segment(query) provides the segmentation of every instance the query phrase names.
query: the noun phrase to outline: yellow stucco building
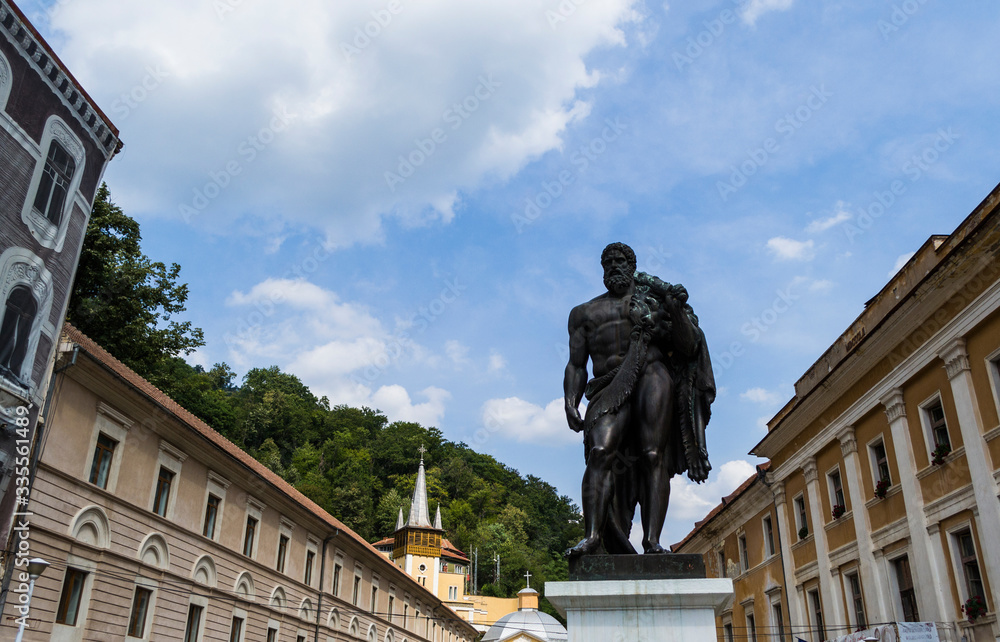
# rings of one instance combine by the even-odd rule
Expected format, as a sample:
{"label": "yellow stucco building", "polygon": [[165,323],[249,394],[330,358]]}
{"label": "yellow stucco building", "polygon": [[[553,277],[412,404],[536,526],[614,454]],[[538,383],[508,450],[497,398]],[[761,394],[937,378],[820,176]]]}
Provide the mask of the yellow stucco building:
{"label": "yellow stucco building", "polygon": [[[674,551],[703,554],[710,575],[734,578],[735,597],[718,619],[720,641],[799,638],[816,642],[888,622],[934,622],[941,640],[985,642],[998,639],[995,590],[1000,586],[1000,501],[1000,211],[1000,185],[948,236],[931,236],[838,339],[795,384],[795,397],[768,423],[768,433],[750,452],[770,461],[710,513]],[[970,622],[962,607],[979,595],[987,611]]]}

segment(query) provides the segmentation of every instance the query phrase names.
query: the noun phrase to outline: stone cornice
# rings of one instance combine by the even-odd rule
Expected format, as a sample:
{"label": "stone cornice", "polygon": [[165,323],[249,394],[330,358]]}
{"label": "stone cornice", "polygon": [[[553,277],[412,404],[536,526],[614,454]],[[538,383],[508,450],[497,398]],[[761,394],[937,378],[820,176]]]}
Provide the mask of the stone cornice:
{"label": "stone cornice", "polygon": [[118,424],[128,431],[135,422],[123,414],[114,409],[102,401],[98,402],[97,409],[98,414],[106,416],[112,421]]}
{"label": "stone cornice", "polygon": [[165,440],[161,439],[159,445],[159,450],[181,463],[185,461],[188,455],[186,454]]}

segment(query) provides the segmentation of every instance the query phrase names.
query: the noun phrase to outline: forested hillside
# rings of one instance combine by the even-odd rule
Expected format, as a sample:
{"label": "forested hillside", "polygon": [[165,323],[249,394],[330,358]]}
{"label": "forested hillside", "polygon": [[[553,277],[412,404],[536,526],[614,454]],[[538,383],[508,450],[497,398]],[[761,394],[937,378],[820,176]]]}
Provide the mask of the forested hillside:
{"label": "forested hillside", "polygon": [[[478,587],[483,594],[511,597],[522,587],[527,569],[538,582],[566,578],[567,568],[562,552],[582,537],[579,508],[549,484],[533,476],[524,477],[493,458],[444,439],[438,429],[407,422],[391,422],[378,410],[332,405],[326,397],[318,398],[295,376],[275,367],[251,369],[239,383],[227,364],[216,364],[210,371],[188,365],[180,356],[205,343],[200,329],[173,318],[184,311],[188,286],[178,283],[180,266],[153,262],[140,251],[139,225],[112,202],[106,186],[101,187],[88,229],[83,257],[69,308],[69,320],[99,344],[371,542],[392,534],[400,506],[407,513],[420,457],[418,447],[424,445],[430,511],[440,505],[447,538],[469,555],[479,549]],[[500,555],[500,576],[495,578],[493,556]]]}

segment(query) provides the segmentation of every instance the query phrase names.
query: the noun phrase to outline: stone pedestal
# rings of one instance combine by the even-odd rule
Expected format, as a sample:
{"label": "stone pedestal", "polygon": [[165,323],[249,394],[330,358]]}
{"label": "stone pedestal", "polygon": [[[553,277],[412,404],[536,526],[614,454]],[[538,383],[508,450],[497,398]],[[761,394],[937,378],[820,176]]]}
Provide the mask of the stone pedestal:
{"label": "stone pedestal", "polygon": [[545,596],[568,621],[568,642],[717,642],[716,610],[724,605],[733,595],[732,579],[612,579],[545,583]]}

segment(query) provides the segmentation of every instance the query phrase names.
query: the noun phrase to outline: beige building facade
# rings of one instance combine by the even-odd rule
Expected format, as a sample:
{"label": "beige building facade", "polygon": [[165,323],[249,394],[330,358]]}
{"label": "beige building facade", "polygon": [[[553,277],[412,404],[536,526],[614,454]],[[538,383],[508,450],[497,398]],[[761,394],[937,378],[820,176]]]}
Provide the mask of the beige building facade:
{"label": "beige building facade", "polygon": [[[64,328],[49,421],[38,446],[40,456],[22,533],[31,554],[52,564],[36,583],[25,640],[160,640],[253,642],[410,641],[453,642],[474,640],[478,633],[435,596],[343,524],[146,382],[72,327]],[[0,637],[12,640],[18,617],[19,576],[17,572],[0,630]]]}
{"label": "beige building facade", "polygon": [[[864,311],[795,385],[795,397],[769,422],[767,435],[750,451],[770,463],[707,516],[675,550],[703,554],[711,575],[732,577],[737,591],[731,608],[718,619],[720,641],[761,637],[802,638],[809,642],[830,639],[881,623],[915,621],[935,622],[941,639],[984,642],[1000,639],[994,591],[1000,586],[1000,500],[1000,211],[1000,185],[949,236],[933,236],[866,306]],[[962,608],[978,594],[987,611],[970,623]]]}

